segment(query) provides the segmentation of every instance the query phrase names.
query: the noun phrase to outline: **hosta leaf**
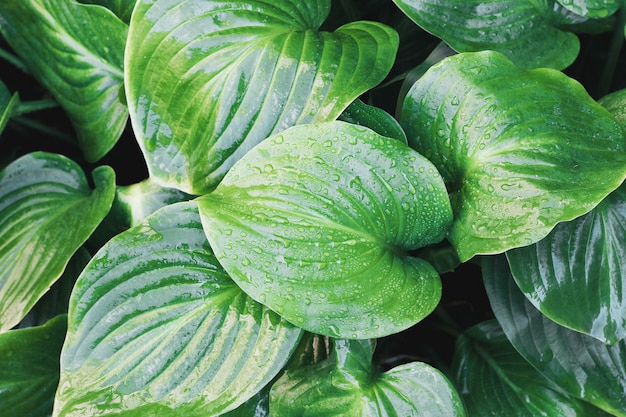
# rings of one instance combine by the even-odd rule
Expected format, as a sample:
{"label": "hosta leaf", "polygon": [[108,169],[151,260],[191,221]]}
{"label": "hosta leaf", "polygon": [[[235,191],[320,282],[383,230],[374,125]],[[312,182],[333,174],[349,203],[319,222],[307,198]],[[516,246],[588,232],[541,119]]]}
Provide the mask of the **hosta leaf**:
{"label": "hosta leaf", "polygon": [[622,2],[618,0],[557,0],[563,7],[580,15],[592,18],[603,18],[613,14],[622,6]]}
{"label": "hosta leaf", "polygon": [[43,326],[9,331],[0,335],[0,404],[2,404],[2,414],[8,416],[33,417],[45,417],[50,415],[53,407],[54,394],[59,380],[59,358],[67,327],[67,318],[65,314],[54,318]]}
{"label": "hosta leaf", "polygon": [[624,128],[626,128],[626,89],[622,89],[601,98],[598,102],[605,107],[608,111],[612,113],[617,120],[621,123]]}
{"label": "hosta leaf", "polygon": [[373,130],[380,135],[397,139],[407,144],[407,139],[405,134],[401,127],[395,118],[383,110],[373,106],[365,104],[359,98],[352,102],[337,119],[339,120],[358,125],[367,127]]}
{"label": "hosta leaf", "polygon": [[112,11],[113,13],[123,21],[129,23],[133,9],[135,5],[137,0],[79,0],[80,3],[91,4],[97,4],[105,7]]}
{"label": "hosta leaf", "polygon": [[398,366],[384,373],[378,373],[372,365],[373,342],[365,340],[345,340],[339,339],[334,341],[334,350],[327,360],[313,365],[290,369],[274,384],[270,393],[270,407],[273,417],[314,416],[376,417],[391,416],[465,416],[464,408],[459,396],[451,383],[437,370],[424,363],[415,362]]}
{"label": "hosta leaf", "polygon": [[61,357],[61,381],[55,404],[55,416],[141,415],[146,416],[198,416],[217,415],[235,408],[257,393],[279,372],[298,342],[302,332],[244,294],[220,267],[205,238],[195,202],[186,202],[165,207],[147,218],[143,223],[113,238],[94,257],[77,282],[70,301],[68,336]]}
{"label": "hosta leaf", "polygon": [[545,376],[561,388],[576,397],[591,403],[615,416],[626,417],[626,341],[623,340],[611,347],[594,338],[558,325],[543,315],[527,301],[513,280],[505,256],[487,258],[483,262],[483,272],[487,293],[495,314],[507,337],[518,352]]}
{"label": "hosta leaf", "polygon": [[79,4],[71,0],[1,0],[0,5],[0,31],[28,68],[30,73],[51,92],[70,117],[78,136],[80,146],[87,160],[93,162],[105,155],[117,141],[126,125],[128,114],[126,106],[120,101],[119,92],[123,82],[123,55],[128,27],[105,8]]}
{"label": "hosta leaf", "polygon": [[607,414],[585,402],[567,395],[556,385],[542,375],[519,354],[510,343],[497,322],[494,320],[481,323],[467,330],[457,341],[453,363],[454,377],[470,416],[475,417],[489,416],[530,417],[540,416],[551,417],[580,417],[607,416]]}
{"label": "hosta leaf", "polygon": [[478,254],[490,254],[533,243],[546,236],[557,223],[575,218],[589,211],[607,195],[619,186],[626,176],[626,142],[623,128],[608,111],[591,99],[580,84],[559,72],[548,69],[524,70],[517,67],[498,52],[486,52],[460,54],[447,58],[429,69],[410,91],[403,106],[401,122],[407,134],[409,144],[432,161],[442,174],[450,191],[455,219],[448,236],[463,262]]}
{"label": "hosta leaf", "polygon": [[5,84],[0,81],[0,134],[1,134],[12,115],[15,107],[19,104],[19,95],[16,93],[11,95]]}
{"label": "hosta leaf", "polygon": [[430,162],[398,140],[381,136],[368,129],[342,122],[331,122],[322,124],[296,126],[259,144],[234,166],[214,192],[198,199],[205,231],[219,261],[245,292],[295,324],[314,333],[345,338],[368,338],[391,334],[413,325],[431,312],[439,301],[441,286],[438,273],[427,263],[404,252],[441,241],[450,223],[451,212],[443,180]]}
{"label": "hosta leaf", "polygon": [[440,38],[459,52],[472,52],[486,50],[494,50],[503,54],[520,66],[526,68],[546,67],[561,70],[570,65],[577,57],[580,47],[578,39],[574,34],[562,31],[553,26],[552,17],[554,0],[539,2],[532,0],[465,0],[461,2],[457,0],[394,0],[398,7],[422,28]]}
{"label": "hosta leaf", "polygon": [[114,197],[115,177],[111,168],[103,166],[95,169],[92,174],[96,190],[90,189],[86,178],[80,167],[70,160],[60,155],[38,152],[24,156],[10,164],[0,174],[0,331],[8,330],[19,322],[37,301],[59,277],[73,254],[87,239],[109,210]]}
{"label": "hosta leaf", "polygon": [[590,335],[608,344],[613,344],[626,337],[626,185],[622,185],[591,212],[570,222],[561,223],[545,238],[534,245],[507,252],[507,258],[516,282],[528,300],[545,315],[561,325]]}
{"label": "hosta leaf", "polygon": [[272,1],[258,0],[244,2],[192,0],[174,2],[167,0],[139,0],[131,21],[128,50],[126,57],[127,95],[134,128],[147,161],[151,175],[169,186],[197,195],[213,190],[231,166],[252,147],[270,135],[297,124],[334,120],[357,97],[380,82],[392,66],[398,43],[398,35],[387,26],[372,22],[352,22],[331,33],[317,30],[328,14],[331,1],[283,0]]}

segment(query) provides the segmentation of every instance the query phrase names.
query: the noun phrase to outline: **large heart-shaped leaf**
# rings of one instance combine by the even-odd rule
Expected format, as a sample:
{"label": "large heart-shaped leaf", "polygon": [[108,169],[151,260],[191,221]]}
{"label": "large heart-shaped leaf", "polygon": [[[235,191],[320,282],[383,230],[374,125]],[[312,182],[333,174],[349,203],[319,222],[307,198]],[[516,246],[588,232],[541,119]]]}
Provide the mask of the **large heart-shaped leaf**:
{"label": "large heart-shaped leaf", "polygon": [[339,339],[334,341],[334,349],[328,360],[312,365],[288,370],[274,384],[270,393],[270,409],[273,417],[291,417],[295,416],[310,417],[338,416],[351,417],[431,416],[464,417],[465,411],[460,398],[454,387],[441,372],[424,363],[414,362],[398,366],[384,373],[377,373],[372,364],[373,342],[365,340],[347,340]]}
{"label": "large heart-shaped leaf", "polygon": [[409,256],[405,251],[429,245],[442,239],[451,221],[450,205],[441,176],[430,162],[398,140],[381,136],[368,129],[342,122],[329,122],[323,124],[296,126],[259,144],[235,165],[215,191],[198,199],[205,231],[220,262],[242,289],[258,301],[265,304],[293,323],[315,333],[344,338],[372,338],[395,333],[416,323],[432,311],[439,301],[441,288],[439,277],[433,267],[421,259]]}
{"label": "large heart-shaped leaf", "polygon": [[536,416],[555,417],[579,417],[608,416],[605,412],[565,393],[555,384],[541,374],[518,353],[510,343],[497,322],[494,320],[481,323],[471,328],[461,335],[457,341],[453,362],[455,382],[459,388],[469,415],[473,417],[503,416],[512,417],[532,417]]}
{"label": "large heart-shaped leaf", "polygon": [[82,170],[72,161],[60,155],[37,152],[22,157],[10,164],[0,174],[0,331],[8,330],[19,322],[36,302],[60,276],[71,257],[87,239],[110,209],[115,193],[115,175],[110,167],[97,167],[92,174],[96,188],[92,191]]}
{"label": "large heart-shaped leaf", "polygon": [[507,258],[516,282],[528,300],[545,315],[561,325],[590,335],[608,344],[613,344],[626,337],[626,185],[622,185],[588,214],[572,221],[559,224],[548,236],[536,244],[507,252]]}
{"label": "large heart-shaped leaf", "polygon": [[616,12],[623,4],[620,0],[557,0],[562,6],[582,16],[593,18],[604,18]]}
{"label": "large heart-shaped leaf", "polygon": [[591,99],[580,84],[559,72],[549,69],[521,70],[498,52],[488,51],[451,56],[435,65],[412,87],[404,103],[401,120],[411,146],[431,160],[442,174],[450,191],[455,219],[448,236],[463,262],[478,254],[490,254],[533,243],[546,236],[558,222],[569,220],[586,213],[620,185],[626,176],[626,143],[624,129],[607,110]]}
{"label": "large heart-shaped leaf", "polygon": [[625,339],[610,347],[594,338],[558,325],[546,317],[528,302],[513,280],[505,256],[486,258],[483,262],[483,275],[488,296],[495,314],[507,337],[518,352],[545,376],[561,388],[576,397],[591,403],[615,416],[624,417],[626,413],[626,343]]}
{"label": "large heart-shaped leaf", "polygon": [[65,336],[67,325],[67,315],[61,315],[51,320],[43,326],[25,329],[13,330],[0,335],[0,404],[2,404],[2,414],[6,416],[35,417],[45,417],[50,415],[53,407],[54,395],[59,379],[59,357]]}
{"label": "large heart-shaped leaf", "polygon": [[55,416],[147,415],[192,416],[218,415],[235,408],[257,393],[280,371],[298,342],[302,332],[244,294],[220,267],[204,235],[195,203],[187,202],[165,207],[147,218],[142,224],[115,237],[96,254],[77,282],[70,301],[68,335],[61,357],[61,381],[55,404]]}
{"label": "large heart-shaped leaf", "polygon": [[76,130],[81,148],[87,160],[93,162],[105,155],[117,141],[126,125],[128,114],[127,108],[120,100],[119,94],[123,81],[123,56],[128,26],[104,8],[79,4],[71,0],[1,0],[0,5],[0,31],[25,64],[32,75],[53,94],[69,115]]}
{"label": "large heart-shaped leaf", "polygon": [[398,7],[422,28],[440,38],[459,52],[472,52],[484,50],[492,50],[499,51],[520,66],[526,68],[548,67],[560,70],[570,65],[578,55],[580,45],[577,37],[573,34],[559,30],[552,22],[554,0],[538,2],[533,0],[493,0],[489,1],[479,0],[394,0]]}
{"label": "large heart-shaped leaf", "polygon": [[173,2],[169,0],[139,0],[131,20],[126,62],[126,88],[134,129],[147,161],[151,175],[168,185],[193,194],[201,194],[214,189],[231,166],[252,147],[270,135],[297,124],[333,120],[358,96],[380,82],[391,68],[398,45],[398,35],[387,26],[372,22],[352,22],[331,33],[317,31],[329,12],[330,0],[288,0],[235,2],[223,0],[188,0]]}

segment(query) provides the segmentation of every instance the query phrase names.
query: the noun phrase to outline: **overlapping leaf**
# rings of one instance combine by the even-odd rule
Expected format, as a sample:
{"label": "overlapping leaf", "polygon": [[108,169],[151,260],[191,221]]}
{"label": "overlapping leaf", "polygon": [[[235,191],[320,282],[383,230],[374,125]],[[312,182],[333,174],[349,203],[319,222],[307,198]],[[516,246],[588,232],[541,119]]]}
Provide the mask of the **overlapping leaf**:
{"label": "overlapping leaf", "polygon": [[0,335],[0,404],[2,404],[2,414],[8,416],[33,417],[45,417],[50,415],[53,407],[54,394],[59,380],[59,357],[64,339],[67,326],[67,317],[63,314],[51,320],[43,326],[25,329],[14,330]]}
{"label": "overlapping leaf", "polygon": [[113,171],[108,167],[98,167],[92,174],[96,188],[92,191],[83,172],[74,162],[60,155],[37,152],[24,156],[7,166],[0,174],[0,331],[8,330],[19,322],[37,301],[61,275],[67,263],[75,252],[87,239],[110,209],[114,196],[115,184]]}
{"label": "overlapping leaf", "polygon": [[483,272],[486,289],[494,312],[507,337],[518,352],[541,373],[571,395],[591,403],[615,416],[626,417],[626,341],[623,340],[612,346],[608,346],[593,337],[579,333],[558,325],[543,315],[527,301],[513,280],[505,256],[487,258],[483,262]]}
{"label": "overlapping leaf", "polygon": [[528,300],[545,315],[561,325],[590,335],[608,344],[613,344],[626,337],[626,185],[622,185],[588,214],[570,222],[561,223],[545,238],[536,244],[507,252],[507,258],[516,282]]}
{"label": "overlapping leaf", "polygon": [[317,31],[329,12],[330,1],[286,0],[267,1],[257,0],[244,2],[193,0],[174,2],[167,0],[139,0],[131,20],[126,62],[127,95],[134,129],[146,158],[151,175],[166,184],[192,194],[202,194],[213,189],[233,164],[251,148],[268,136],[297,124],[333,120],[358,96],[381,81],[390,69],[397,49],[398,36],[391,28],[375,22],[352,22],[331,33]]}
{"label": "overlapping leaf", "polygon": [[218,415],[235,408],[257,393],[278,373],[297,344],[302,331],[284,321],[273,312],[252,300],[241,291],[218,264],[204,235],[195,203],[187,202],[165,207],[147,218],[144,223],[115,237],[96,254],[77,282],[70,303],[68,336],[61,357],[61,381],[55,404],[55,416],[141,415],[194,416]]}
{"label": "overlapping leaf", "polygon": [[605,107],[608,111],[612,113],[616,119],[620,122],[626,130],[626,89],[623,89],[612,93],[601,98],[598,102]]}
{"label": "overlapping leaf", "polygon": [[507,339],[497,322],[493,320],[476,325],[461,335],[457,341],[453,365],[454,377],[470,416],[475,417],[489,416],[530,417],[540,416],[551,417],[576,417],[609,416],[605,412],[565,393],[556,385],[533,368],[514,348]]}
{"label": "overlapping leaf", "polygon": [[618,0],[557,0],[563,7],[580,15],[592,18],[603,18],[613,14],[624,4]]}
{"label": "overlapping leaf", "polygon": [[431,312],[439,301],[441,285],[437,272],[425,261],[407,255],[406,251],[438,242],[443,238],[451,220],[450,206],[441,176],[430,162],[398,140],[381,136],[368,129],[342,122],[330,122],[322,124],[296,126],[268,139],[255,147],[233,167],[215,191],[198,199],[205,231],[219,261],[243,290],[293,323],[315,333],[344,338],[368,338],[391,334],[411,326]]}
{"label": "overlapping leaf", "polygon": [[128,24],[130,20],[133,9],[136,3],[136,0],[79,0],[79,2],[87,4],[97,4],[105,7],[110,10],[123,21]]}
{"label": "overlapping leaf", "polygon": [[548,67],[561,70],[570,65],[578,55],[579,41],[574,34],[559,30],[552,22],[554,0],[539,2],[531,0],[465,0],[461,2],[457,0],[393,0],[410,18],[427,31],[442,39],[458,52],[472,52],[486,50],[495,50],[505,55],[519,66],[526,68]]}
{"label": "overlapping leaf", "polygon": [[466,415],[460,398],[453,385],[439,371],[424,363],[414,362],[398,366],[384,373],[377,373],[372,366],[373,342],[365,340],[350,341],[344,340],[335,340],[333,353],[327,360],[313,365],[287,370],[274,385],[270,393],[270,407],[273,417],[291,417],[295,415],[305,417],[343,416],[348,417],[433,416],[462,417]]}
{"label": "overlapping leaf", "polygon": [[76,130],[81,148],[87,161],[96,161],[106,154],[115,144],[126,125],[128,114],[125,104],[120,100],[119,93],[123,83],[123,57],[128,27],[105,8],[79,4],[71,0],[3,0],[0,4],[0,31],[28,68],[31,74],[52,93],[69,115]]}
{"label": "overlapping leaf", "polygon": [[570,220],[587,212],[621,184],[626,176],[626,142],[623,128],[611,114],[589,97],[581,85],[559,72],[547,69],[521,70],[498,52],[487,51],[455,55],[445,59],[431,68],[411,89],[403,106],[401,122],[407,133],[409,144],[432,161],[442,174],[450,191],[456,218],[448,236],[463,262],[478,254],[499,253],[509,249],[534,243],[546,236],[558,222]]}
{"label": "overlapping leaf", "polygon": [[12,115],[14,107],[19,103],[19,95],[16,93],[11,95],[5,84],[0,81],[0,134],[1,134]]}

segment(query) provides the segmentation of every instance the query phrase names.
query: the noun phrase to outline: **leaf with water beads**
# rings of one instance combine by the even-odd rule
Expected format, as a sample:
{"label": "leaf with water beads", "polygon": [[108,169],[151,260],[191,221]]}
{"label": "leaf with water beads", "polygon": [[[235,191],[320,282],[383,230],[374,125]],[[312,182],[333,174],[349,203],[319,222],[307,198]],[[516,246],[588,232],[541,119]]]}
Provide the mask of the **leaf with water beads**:
{"label": "leaf with water beads", "polygon": [[371,338],[395,333],[414,324],[431,312],[439,301],[441,288],[439,276],[431,265],[421,259],[407,255],[407,251],[436,243],[444,237],[451,220],[451,208],[441,176],[429,161],[398,140],[381,136],[366,128],[340,122],[298,126],[269,138],[254,148],[234,166],[215,191],[197,199],[205,231],[220,262],[243,290],[293,323],[315,333],[350,338]]}

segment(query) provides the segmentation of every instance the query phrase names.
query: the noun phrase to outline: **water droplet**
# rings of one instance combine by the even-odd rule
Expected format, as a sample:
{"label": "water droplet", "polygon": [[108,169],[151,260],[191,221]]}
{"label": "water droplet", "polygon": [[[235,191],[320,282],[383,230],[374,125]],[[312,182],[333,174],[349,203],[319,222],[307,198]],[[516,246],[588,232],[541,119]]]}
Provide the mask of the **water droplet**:
{"label": "water droplet", "polygon": [[249,258],[244,258],[241,262],[241,263],[243,266],[247,266],[251,264],[251,262]]}
{"label": "water droplet", "polygon": [[282,144],[284,141],[284,139],[282,135],[279,135],[274,138],[272,142],[275,144]]}
{"label": "water droplet", "polygon": [[311,299],[307,298],[304,301],[305,305],[309,306],[310,304],[311,306],[312,301],[311,303]]}

